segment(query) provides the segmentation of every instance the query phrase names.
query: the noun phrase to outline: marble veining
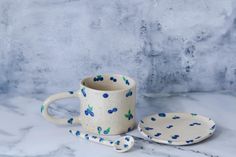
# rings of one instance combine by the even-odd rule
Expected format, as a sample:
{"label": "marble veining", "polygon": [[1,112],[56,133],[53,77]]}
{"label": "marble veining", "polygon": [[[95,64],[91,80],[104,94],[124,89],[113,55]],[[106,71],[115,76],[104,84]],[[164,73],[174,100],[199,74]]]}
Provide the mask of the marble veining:
{"label": "marble veining", "polygon": [[[170,146],[156,143],[150,141],[141,135],[136,129],[128,133],[128,135],[133,135],[135,139],[135,144],[133,149],[129,152],[122,154],[117,153],[110,149],[104,146],[71,136],[69,132],[70,129],[82,129],[81,127],[61,126],[57,126],[46,121],[41,115],[40,108],[42,102],[46,95],[41,95],[42,98],[35,98],[35,95],[27,96],[12,95],[4,94],[0,95],[1,100],[0,105],[0,156],[7,157],[16,157],[20,156],[39,157],[81,156],[121,156],[150,156],[173,157],[181,156],[206,157],[230,157],[236,154],[235,148],[236,146],[236,128],[234,123],[236,106],[235,107],[236,97],[235,92],[225,91],[224,92],[206,93],[186,93],[164,96],[144,95],[138,98],[137,111],[138,121],[145,116],[162,112],[193,112],[210,117],[216,122],[216,130],[213,136],[207,140],[195,145],[187,146]],[[66,100],[55,106],[51,105],[51,113],[57,116],[63,116],[70,117],[74,115],[78,115],[78,101]],[[119,136],[110,136],[111,140],[115,140]]]}

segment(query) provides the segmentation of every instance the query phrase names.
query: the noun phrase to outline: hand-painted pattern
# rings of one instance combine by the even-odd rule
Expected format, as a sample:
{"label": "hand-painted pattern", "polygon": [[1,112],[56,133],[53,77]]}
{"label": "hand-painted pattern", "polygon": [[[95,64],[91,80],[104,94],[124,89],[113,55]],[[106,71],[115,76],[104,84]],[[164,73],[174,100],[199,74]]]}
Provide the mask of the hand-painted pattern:
{"label": "hand-painted pattern", "polygon": [[41,108],[41,113],[42,113],[44,109],[44,105],[42,105]]}
{"label": "hand-painted pattern", "polygon": [[113,109],[109,109],[108,112],[110,114],[114,113],[112,112],[117,112],[119,110],[116,108],[111,108]]}
{"label": "hand-painted pattern", "polygon": [[110,77],[110,80],[114,82],[117,82],[117,79],[113,77]]}
{"label": "hand-painted pattern", "polygon": [[166,114],[164,113],[159,113],[159,117],[166,117]]}
{"label": "hand-painted pattern", "polygon": [[67,123],[72,124],[73,122],[73,118],[71,118],[67,120]]}
{"label": "hand-painted pattern", "polygon": [[86,94],[84,86],[81,90],[82,95],[85,97],[86,97]]}
{"label": "hand-painted pattern", "polygon": [[[107,129],[103,131],[103,135],[104,134],[106,135],[110,133],[111,128],[109,126]],[[97,129],[99,135],[101,135],[103,129],[101,128],[103,127],[98,126]]]}
{"label": "hand-painted pattern", "polygon": [[69,94],[74,94],[74,92],[73,91],[69,91],[68,90]]}
{"label": "hand-painted pattern", "polygon": [[180,117],[175,115],[175,116],[171,118],[173,119],[180,119]]}
{"label": "hand-painted pattern", "polygon": [[103,81],[104,79],[102,75],[96,75],[98,76],[94,77],[93,81],[94,79],[94,82],[99,81]]}
{"label": "hand-painted pattern", "polygon": [[[183,113],[161,113],[157,114],[146,117],[139,122],[138,129],[142,134],[143,135],[150,139],[159,143],[163,143],[173,145],[188,145],[196,143],[201,141],[212,135],[215,130],[215,122],[210,119],[197,114]],[[186,135],[185,132],[189,132]]]}
{"label": "hand-painted pattern", "polygon": [[125,114],[125,117],[129,120],[133,119],[133,116],[130,109],[129,110],[127,114]]}
{"label": "hand-painted pattern", "polygon": [[173,134],[172,139],[176,139],[180,136],[178,135],[174,135]]}
{"label": "hand-painted pattern", "polygon": [[189,126],[201,125],[201,123],[194,122],[194,123],[189,124]]}
{"label": "hand-painted pattern", "polygon": [[103,98],[108,98],[109,97],[108,93],[104,93],[103,96]]}
{"label": "hand-painted pattern", "polygon": [[124,80],[125,84],[130,85],[128,78],[127,80],[123,75],[122,79]]}
{"label": "hand-painted pattern", "polygon": [[132,91],[130,90],[126,93],[126,97],[132,96]]}
{"label": "hand-painted pattern", "polygon": [[173,127],[173,125],[168,125],[169,126],[165,127],[169,129]]}
{"label": "hand-painted pattern", "polygon": [[84,111],[86,116],[90,116],[89,115],[92,117],[94,117],[93,108],[94,107],[92,107],[89,105],[88,104],[88,108]]}

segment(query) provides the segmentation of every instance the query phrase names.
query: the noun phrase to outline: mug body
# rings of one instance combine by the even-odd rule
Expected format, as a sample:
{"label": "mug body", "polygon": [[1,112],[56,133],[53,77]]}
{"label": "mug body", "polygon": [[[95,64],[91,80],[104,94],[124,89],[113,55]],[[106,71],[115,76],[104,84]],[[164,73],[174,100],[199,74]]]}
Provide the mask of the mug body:
{"label": "mug body", "polygon": [[81,102],[80,113],[80,121],[82,126],[86,131],[94,133],[101,135],[112,135],[125,133],[133,129],[136,123],[135,118],[136,89],[136,84],[134,80],[126,76],[116,74],[112,75],[99,75],[94,77],[90,77],[86,78],[81,81],[80,89],[79,93]]}

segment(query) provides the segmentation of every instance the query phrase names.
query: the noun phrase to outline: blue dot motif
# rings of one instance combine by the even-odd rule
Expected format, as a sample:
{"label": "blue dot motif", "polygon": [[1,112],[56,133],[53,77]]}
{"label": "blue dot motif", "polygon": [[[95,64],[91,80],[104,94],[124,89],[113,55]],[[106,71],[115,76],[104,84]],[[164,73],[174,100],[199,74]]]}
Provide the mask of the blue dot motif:
{"label": "blue dot motif", "polygon": [[103,96],[104,98],[108,98],[109,95],[106,93],[104,93]]}

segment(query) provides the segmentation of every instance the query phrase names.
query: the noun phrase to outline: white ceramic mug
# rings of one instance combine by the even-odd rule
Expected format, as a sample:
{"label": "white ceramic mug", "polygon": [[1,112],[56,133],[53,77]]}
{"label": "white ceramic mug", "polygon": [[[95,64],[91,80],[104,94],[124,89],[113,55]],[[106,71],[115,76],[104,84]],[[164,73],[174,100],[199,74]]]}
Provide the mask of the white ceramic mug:
{"label": "white ceramic mug", "polygon": [[[107,74],[105,75],[100,75],[93,77],[89,77],[82,80],[80,86],[80,90],[73,92],[72,91],[55,94],[47,98],[44,102],[41,108],[42,115],[49,121],[58,124],[81,124],[84,130],[90,132],[95,133],[101,135],[113,135],[118,134],[125,133],[132,129],[136,125],[135,116],[136,90],[136,84],[134,80],[126,76],[116,74],[112,75]],[[59,119],[52,116],[48,113],[48,108],[51,103],[57,100],[67,98],[71,98],[76,97],[80,99],[80,114],[78,117],[66,118]]]}

